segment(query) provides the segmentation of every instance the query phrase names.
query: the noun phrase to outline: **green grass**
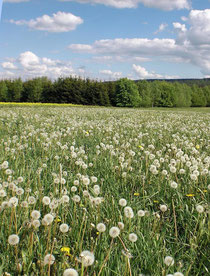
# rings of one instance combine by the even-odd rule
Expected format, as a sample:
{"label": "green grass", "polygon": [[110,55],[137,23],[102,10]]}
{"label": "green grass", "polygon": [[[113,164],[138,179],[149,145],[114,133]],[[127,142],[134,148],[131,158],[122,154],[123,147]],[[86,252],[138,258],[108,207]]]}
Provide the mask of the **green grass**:
{"label": "green grass", "polygon": [[[0,275],[50,275],[62,275],[66,268],[73,268],[81,275],[119,275],[162,275],[173,274],[179,271],[185,275],[208,275],[208,252],[209,236],[207,216],[209,212],[208,206],[209,196],[209,165],[210,161],[209,152],[209,108],[201,109],[138,109],[71,107],[54,107],[46,106],[14,107],[1,106],[0,111],[0,230]],[[95,259],[91,266],[82,267],[80,255],[85,249],[94,253]],[[127,218],[124,213],[124,208],[118,204],[121,198],[125,198],[135,214],[132,218]],[[124,229],[120,230],[120,235],[112,240],[109,234],[110,227],[118,226],[118,222],[124,222]],[[31,213],[34,209],[40,211],[40,227],[34,228]],[[51,225],[43,225],[43,217],[50,213],[55,217]],[[7,238],[16,233],[20,239],[17,245],[10,245]],[[44,265],[44,257],[48,254],[55,256],[55,262],[51,265]],[[96,224],[103,222],[106,226],[106,231],[100,234],[96,228]],[[174,265],[168,266],[163,262],[166,256],[174,257]],[[66,234],[62,233],[59,228],[62,223],[66,223],[70,228]],[[51,198],[52,205],[44,205],[42,200],[45,195]],[[128,237],[130,233],[135,233],[138,238],[136,242],[131,242]],[[70,199],[68,203],[64,203],[62,199],[64,195],[68,195]],[[72,198],[76,195],[80,195],[80,202],[76,203]],[[167,205],[167,212],[160,211],[160,205]],[[200,214],[196,208],[199,204],[205,209]],[[35,203],[29,204],[30,195],[36,199]],[[171,181],[178,183],[177,188],[171,188]],[[139,209],[145,211],[145,216],[138,216]],[[84,178],[90,179],[90,185],[84,185]],[[101,191],[98,195],[97,188],[93,185],[98,185]],[[97,181],[93,183],[92,176],[96,177]],[[72,186],[76,186],[77,191],[72,191]],[[12,206],[17,198],[19,203]],[[88,196],[84,195],[84,190],[88,191]],[[67,253],[61,251],[66,246]],[[133,257],[128,259],[128,251]]]}

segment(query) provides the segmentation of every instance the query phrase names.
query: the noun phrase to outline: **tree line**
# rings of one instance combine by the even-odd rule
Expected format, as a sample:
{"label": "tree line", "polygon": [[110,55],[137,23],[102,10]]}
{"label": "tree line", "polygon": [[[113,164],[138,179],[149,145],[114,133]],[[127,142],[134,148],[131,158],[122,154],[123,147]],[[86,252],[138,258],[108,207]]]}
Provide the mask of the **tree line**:
{"label": "tree line", "polygon": [[200,85],[193,83],[188,84],[176,81],[171,82],[155,80],[151,81],[142,80],[140,81],[135,81],[124,78],[117,81],[113,81],[105,82],[94,80],[71,77],[59,78],[53,81],[45,77],[41,77],[23,81],[21,78],[12,80],[9,79],[0,81],[0,102],[32,102],[55,103],[69,103],[81,105],[115,106],[122,107],[203,107],[210,106],[210,85],[208,81],[205,85]]}

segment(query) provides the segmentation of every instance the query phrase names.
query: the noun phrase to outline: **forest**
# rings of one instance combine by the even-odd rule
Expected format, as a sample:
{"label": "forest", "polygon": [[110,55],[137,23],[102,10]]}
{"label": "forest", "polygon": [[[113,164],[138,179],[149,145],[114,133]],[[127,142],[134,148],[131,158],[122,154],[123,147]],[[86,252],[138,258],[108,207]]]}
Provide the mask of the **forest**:
{"label": "forest", "polygon": [[15,79],[0,80],[0,102],[32,102],[55,103],[69,103],[81,105],[113,106],[122,107],[210,107],[210,80],[205,80],[195,81],[191,80],[187,81],[183,80],[177,81],[154,80],[150,81],[144,80],[135,81],[124,78],[120,79],[117,81],[109,81],[105,82],[69,76],[64,78],[59,78],[53,81],[45,77],[36,78],[23,81],[21,78]]}

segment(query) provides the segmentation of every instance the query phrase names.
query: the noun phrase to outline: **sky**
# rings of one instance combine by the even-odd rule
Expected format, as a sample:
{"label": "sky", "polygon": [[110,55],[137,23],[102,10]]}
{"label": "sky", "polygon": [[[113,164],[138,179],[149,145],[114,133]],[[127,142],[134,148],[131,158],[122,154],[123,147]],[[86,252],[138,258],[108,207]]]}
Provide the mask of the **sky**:
{"label": "sky", "polygon": [[125,77],[132,79],[165,79],[188,78],[203,78],[210,77],[210,0],[0,0],[0,12],[1,16],[0,27],[0,79],[21,77],[25,79],[44,76],[54,79],[71,75],[100,80],[114,80]]}

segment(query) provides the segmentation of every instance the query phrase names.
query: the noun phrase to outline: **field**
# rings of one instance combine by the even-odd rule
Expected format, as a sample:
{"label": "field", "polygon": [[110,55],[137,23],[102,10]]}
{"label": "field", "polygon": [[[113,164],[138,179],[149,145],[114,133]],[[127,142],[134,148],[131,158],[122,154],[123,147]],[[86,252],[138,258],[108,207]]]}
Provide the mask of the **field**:
{"label": "field", "polygon": [[210,109],[166,110],[129,109],[58,106],[43,106],[38,104],[29,106],[0,105],[0,267],[0,275],[14,275],[40,276],[44,275],[73,276],[79,275],[84,276],[135,276],[144,275],[157,276],[208,275],[209,271],[208,255],[209,235],[208,216],[209,212],[208,205],[210,186],[209,166],[210,162]]}

